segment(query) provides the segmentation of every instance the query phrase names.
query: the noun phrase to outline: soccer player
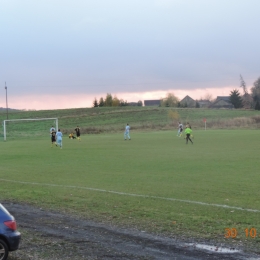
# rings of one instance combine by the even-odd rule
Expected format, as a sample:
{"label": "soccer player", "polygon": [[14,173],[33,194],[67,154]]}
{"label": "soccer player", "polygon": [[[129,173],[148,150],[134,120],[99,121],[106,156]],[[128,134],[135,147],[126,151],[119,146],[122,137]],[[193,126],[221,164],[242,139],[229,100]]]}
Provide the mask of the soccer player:
{"label": "soccer player", "polygon": [[55,134],[56,136],[56,131],[54,127],[52,125],[50,129],[50,135],[52,144],[51,148],[53,145],[54,142],[56,145],[56,138]]}
{"label": "soccer player", "polygon": [[55,130],[51,132],[51,142],[52,144],[51,146],[52,148],[54,143],[57,147],[56,140],[56,131]]}
{"label": "soccer player", "polygon": [[56,132],[57,141],[57,145],[61,147],[59,148],[62,149],[62,137],[63,135],[61,131],[60,130],[59,128],[57,134]]}
{"label": "soccer player", "polygon": [[[186,123],[186,128],[188,128],[192,129],[192,128],[189,122]],[[193,139],[194,139],[194,137],[191,133],[190,137]]]}
{"label": "soccer player", "polygon": [[76,139],[76,136],[75,138],[74,133],[72,133],[69,135],[69,139]]}
{"label": "soccer player", "polygon": [[50,134],[54,131],[56,131],[54,127],[52,125],[50,129]]}
{"label": "soccer player", "polygon": [[80,128],[77,126],[75,129],[76,135],[78,140],[80,141]]}
{"label": "soccer player", "polygon": [[185,131],[186,137],[186,143],[187,145],[189,140],[192,144],[193,144],[192,140],[190,138],[192,131],[190,127],[186,127]]}
{"label": "soccer player", "polygon": [[183,125],[180,121],[179,123],[177,136],[180,137],[182,136],[183,126]]}
{"label": "soccer player", "polygon": [[130,125],[129,127],[128,122],[125,128],[124,136],[124,140],[126,140],[128,137],[128,140],[131,140],[129,133],[130,131]]}

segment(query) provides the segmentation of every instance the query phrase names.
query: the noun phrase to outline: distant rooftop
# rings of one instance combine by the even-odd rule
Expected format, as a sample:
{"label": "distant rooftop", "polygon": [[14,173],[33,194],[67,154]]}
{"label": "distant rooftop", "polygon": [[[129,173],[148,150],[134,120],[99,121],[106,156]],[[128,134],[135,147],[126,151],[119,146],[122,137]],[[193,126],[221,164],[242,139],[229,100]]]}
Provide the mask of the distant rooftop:
{"label": "distant rooftop", "polygon": [[160,100],[144,100],[144,105],[147,106],[159,106],[160,104]]}
{"label": "distant rooftop", "polygon": [[217,96],[216,101],[219,100],[223,100],[229,102],[230,102],[230,97],[228,96]]}

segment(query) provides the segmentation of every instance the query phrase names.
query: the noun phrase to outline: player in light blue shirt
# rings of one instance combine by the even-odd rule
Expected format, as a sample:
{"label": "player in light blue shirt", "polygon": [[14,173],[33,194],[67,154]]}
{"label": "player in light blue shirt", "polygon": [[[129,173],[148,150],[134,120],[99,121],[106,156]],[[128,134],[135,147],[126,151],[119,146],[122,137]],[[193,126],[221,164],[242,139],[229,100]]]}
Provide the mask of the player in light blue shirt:
{"label": "player in light blue shirt", "polygon": [[124,136],[124,140],[126,140],[128,137],[128,140],[131,140],[129,133],[130,131],[130,126],[127,124],[125,128]]}
{"label": "player in light blue shirt", "polygon": [[62,149],[62,137],[63,135],[61,131],[60,130],[59,128],[58,131],[56,134],[57,145],[61,147],[59,148]]}

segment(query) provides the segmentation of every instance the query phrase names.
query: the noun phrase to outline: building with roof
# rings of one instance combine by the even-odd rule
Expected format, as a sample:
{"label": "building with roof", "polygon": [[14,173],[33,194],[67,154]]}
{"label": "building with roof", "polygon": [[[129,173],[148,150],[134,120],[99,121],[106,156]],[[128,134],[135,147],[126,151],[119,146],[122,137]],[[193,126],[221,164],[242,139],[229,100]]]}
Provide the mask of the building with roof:
{"label": "building with roof", "polygon": [[196,101],[187,95],[187,96],[184,97],[180,102],[180,106],[183,107],[196,107]]}
{"label": "building with roof", "polygon": [[160,106],[161,101],[159,100],[144,100],[144,106]]}
{"label": "building with roof", "polygon": [[127,105],[130,106],[138,106],[138,102],[127,102]]}
{"label": "building with roof", "polygon": [[226,108],[230,109],[234,108],[234,105],[231,103],[230,98],[229,96],[217,96],[216,100],[210,105],[210,108]]}
{"label": "building with roof", "polygon": [[198,103],[200,108],[206,108],[210,107],[211,103],[211,101],[207,100],[199,100]]}

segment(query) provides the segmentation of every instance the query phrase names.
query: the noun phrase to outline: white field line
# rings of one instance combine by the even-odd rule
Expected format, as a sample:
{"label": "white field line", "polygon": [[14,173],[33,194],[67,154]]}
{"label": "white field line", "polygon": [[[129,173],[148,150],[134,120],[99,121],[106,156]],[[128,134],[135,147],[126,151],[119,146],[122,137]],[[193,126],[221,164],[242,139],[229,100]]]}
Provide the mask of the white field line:
{"label": "white field line", "polygon": [[136,197],[147,198],[163,200],[170,201],[185,202],[183,203],[196,204],[206,206],[210,206],[223,208],[230,209],[245,211],[252,212],[260,213],[260,210],[243,208],[240,207],[230,206],[222,204],[214,204],[197,201],[186,200],[171,198],[156,196],[145,195],[139,194],[127,193],[114,191],[101,189],[87,187],[77,186],[65,185],[51,184],[45,183],[29,182],[17,181],[5,179],[0,178],[0,181],[10,182],[15,183],[31,185],[47,186],[52,187],[70,188],[77,189],[81,189],[95,191],[114,194]]}

